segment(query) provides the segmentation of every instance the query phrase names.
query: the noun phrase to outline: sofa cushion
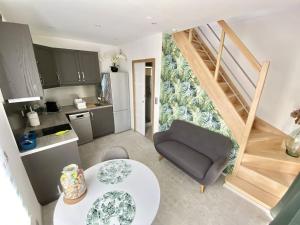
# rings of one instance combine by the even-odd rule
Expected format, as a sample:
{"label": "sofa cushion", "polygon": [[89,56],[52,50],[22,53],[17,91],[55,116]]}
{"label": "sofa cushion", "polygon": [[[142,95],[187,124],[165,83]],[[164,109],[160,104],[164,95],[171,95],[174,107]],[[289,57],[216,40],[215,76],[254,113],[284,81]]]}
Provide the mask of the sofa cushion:
{"label": "sofa cushion", "polygon": [[185,121],[178,120],[174,120],[171,126],[170,131],[170,139],[181,143],[186,145],[203,154],[210,158],[212,161],[216,161],[220,158],[226,158],[229,154],[232,147],[232,143],[230,139],[222,135],[204,128],[195,125]]}
{"label": "sofa cushion", "polygon": [[167,141],[157,145],[156,147],[159,153],[164,156],[175,164],[180,168],[193,177],[198,181],[202,179],[205,175],[210,166],[211,166],[212,162],[209,158],[202,154],[185,145],[175,141]]}

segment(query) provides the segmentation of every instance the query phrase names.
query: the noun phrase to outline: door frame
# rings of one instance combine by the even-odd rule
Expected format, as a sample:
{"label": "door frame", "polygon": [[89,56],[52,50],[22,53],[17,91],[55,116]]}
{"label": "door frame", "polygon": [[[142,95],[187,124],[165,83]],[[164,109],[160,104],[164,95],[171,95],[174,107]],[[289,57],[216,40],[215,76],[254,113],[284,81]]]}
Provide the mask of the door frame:
{"label": "door frame", "polygon": [[[154,124],[154,111],[155,93],[154,95],[155,89],[155,58],[146,58],[148,59],[144,59],[132,60],[132,79],[133,97],[133,105],[134,123],[134,131],[136,131],[136,100],[135,79],[135,72],[134,67],[135,63],[144,63],[151,62],[152,64],[152,80],[151,78],[152,83],[151,94],[152,92],[151,99],[151,114],[152,132],[152,136],[154,132],[153,128]],[[145,77],[146,75],[146,68],[145,70]]]}

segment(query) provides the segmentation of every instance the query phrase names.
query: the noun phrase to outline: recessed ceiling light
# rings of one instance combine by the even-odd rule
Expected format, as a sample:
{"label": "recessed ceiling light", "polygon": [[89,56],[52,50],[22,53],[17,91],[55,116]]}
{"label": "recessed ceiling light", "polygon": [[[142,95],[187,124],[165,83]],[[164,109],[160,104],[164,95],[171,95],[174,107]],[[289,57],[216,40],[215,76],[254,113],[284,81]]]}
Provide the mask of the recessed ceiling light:
{"label": "recessed ceiling light", "polygon": [[146,19],[151,20],[154,18],[150,16],[147,16]]}
{"label": "recessed ceiling light", "polygon": [[176,28],[172,28],[173,33],[174,32],[177,32],[178,30]]}
{"label": "recessed ceiling light", "polygon": [[99,24],[95,24],[95,27],[100,28],[101,28],[101,25]]}

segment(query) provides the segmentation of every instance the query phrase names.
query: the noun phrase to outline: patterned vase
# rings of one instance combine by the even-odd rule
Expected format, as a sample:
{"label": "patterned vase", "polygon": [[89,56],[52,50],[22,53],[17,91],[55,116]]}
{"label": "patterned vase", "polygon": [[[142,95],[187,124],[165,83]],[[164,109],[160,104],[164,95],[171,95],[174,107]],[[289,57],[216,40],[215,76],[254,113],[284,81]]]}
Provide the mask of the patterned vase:
{"label": "patterned vase", "polygon": [[84,195],[86,191],[86,186],[84,177],[83,170],[78,168],[78,165],[75,164],[71,164],[63,168],[62,174],[60,180],[61,184],[63,188],[65,202],[68,200],[74,200],[78,199]]}

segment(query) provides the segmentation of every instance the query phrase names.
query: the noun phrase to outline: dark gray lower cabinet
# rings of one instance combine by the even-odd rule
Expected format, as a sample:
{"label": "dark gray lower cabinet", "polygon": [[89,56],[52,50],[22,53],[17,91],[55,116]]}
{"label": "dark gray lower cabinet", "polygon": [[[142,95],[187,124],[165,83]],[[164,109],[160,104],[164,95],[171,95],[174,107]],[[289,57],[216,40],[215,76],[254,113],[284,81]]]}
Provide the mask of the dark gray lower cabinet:
{"label": "dark gray lower cabinet", "polygon": [[81,164],[78,149],[77,142],[72,142],[67,144],[35,153],[21,157],[32,185],[38,200],[40,204],[44,205],[55,200],[59,198],[59,189],[61,172],[64,166],[74,163],[81,166]]}
{"label": "dark gray lower cabinet", "polygon": [[113,112],[113,108],[112,106],[110,107],[98,108],[90,110],[92,127],[93,133],[93,137],[95,138],[107,135],[108,134],[114,133],[114,123]]}

